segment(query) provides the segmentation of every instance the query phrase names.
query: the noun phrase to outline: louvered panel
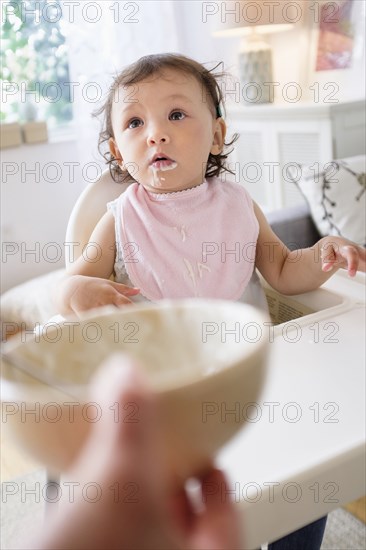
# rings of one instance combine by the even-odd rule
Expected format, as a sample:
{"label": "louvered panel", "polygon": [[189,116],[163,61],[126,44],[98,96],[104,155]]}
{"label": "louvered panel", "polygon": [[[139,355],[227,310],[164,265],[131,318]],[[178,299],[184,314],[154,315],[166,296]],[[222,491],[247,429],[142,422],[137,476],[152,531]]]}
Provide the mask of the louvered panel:
{"label": "louvered panel", "polygon": [[236,174],[234,181],[243,184],[250,194],[253,200],[261,204],[266,204],[268,200],[266,189],[267,182],[266,179],[266,167],[263,166],[263,141],[262,134],[258,132],[241,132],[239,140],[235,143],[236,153],[236,161],[229,162],[229,166]]}
{"label": "louvered panel", "polygon": [[290,163],[298,163],[304,165],[311,165],[319,161],[320,156],[319,139],[319,135],[316,133],[280,133],[278,142],[279,146],[279,155],[282,175],[284,173],[285,177],[282,176],[283,206],[293,206],[304,203],[304,199],[297,187],[291,181],[287,181],[286,168]]}

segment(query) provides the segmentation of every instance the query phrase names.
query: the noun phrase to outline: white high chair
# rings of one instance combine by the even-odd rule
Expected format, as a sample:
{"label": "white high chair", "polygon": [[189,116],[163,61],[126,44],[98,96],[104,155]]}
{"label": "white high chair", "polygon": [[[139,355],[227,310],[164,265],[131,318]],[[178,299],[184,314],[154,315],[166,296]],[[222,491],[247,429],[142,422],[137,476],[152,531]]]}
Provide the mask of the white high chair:
{"label": "white high chair", "polygon": [[[66,269],[81,255],[84,248],[87,244],[94,229],[99,221],[105,213],[107,203],[117,198],[120,194],[126,190],[130,183],[118,183],[114,181],[110,174],[109,169],[106,169],[97,180],[86,187],[79,197],[72,210],[67,226],[65,243],[73,244],[73,251],[71,259],[69,254],[65,254],[65,261]],[[47,484],[58,484],[60,481],[60,476],[58,472],[47,469]],[[54,507],[46,503],[46,519],[48,514]]]}
{"label": "white high chair", "polygon": [[66,269],[70,267],[72,261],[76,261],[89,241],[91,235],[95,227],[106,211],[106,204],[115,199],[126,190],[130,183],[118,183],[114,181],[110,174],[109,169],[106,169],[98,179],[86,187],[79,197],[71,213],[68,224],[66,234],[66,243],[73,243],[72,255],[66,254],[65,261]]}

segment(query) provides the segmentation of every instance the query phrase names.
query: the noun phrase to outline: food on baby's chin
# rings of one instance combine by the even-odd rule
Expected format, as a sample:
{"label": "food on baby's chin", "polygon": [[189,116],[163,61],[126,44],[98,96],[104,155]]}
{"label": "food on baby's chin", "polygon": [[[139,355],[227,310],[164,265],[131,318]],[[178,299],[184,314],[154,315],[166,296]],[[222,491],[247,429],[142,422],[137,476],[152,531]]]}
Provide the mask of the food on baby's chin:
{"label": "food on baby's chin", "polygon": [[161,160],[163,161],[158,161],[154,163],[151,167],[153,171],[153,180],[152,185],[157,186],[155,187],[160,187],[162,186],[162,182],[166,182],[166,178],[164,178],[158,175],[158,172],[163,172],[175,169],[177,167],[177,163],[175,161]]}
{"label": "food on baby's chin", "polygon": [[152,165],[152,169],[155,171],[166,171],[175,169],[177,166],[177,162],[169,160],[159,160],[161,161],[157,161]]}

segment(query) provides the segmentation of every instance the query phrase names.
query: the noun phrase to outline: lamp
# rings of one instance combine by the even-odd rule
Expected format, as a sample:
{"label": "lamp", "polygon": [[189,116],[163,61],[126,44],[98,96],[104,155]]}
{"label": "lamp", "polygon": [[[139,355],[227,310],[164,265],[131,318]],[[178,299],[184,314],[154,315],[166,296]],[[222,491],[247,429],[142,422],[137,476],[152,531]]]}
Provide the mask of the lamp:
{"label": "lamp", "polygon": [[270,2],[263,0],[241,0],[236,2],[222,1],[219,12],[215,13],[215,18],[212,35],[218,37],[226,37],[241,36],[242,38],[239,54],[239,71],[241,83],[243,87],[243,100],[249,104],[258,103],[268,103],[273,101],[272,88],[269,83],[273,82],[272,67],[272,50],[270,45],[264,41],[263,35],[276,32],[281,32],[292,29],[294,23],[299,20],[297,5],[293,3],[281,4],[277,2]]}

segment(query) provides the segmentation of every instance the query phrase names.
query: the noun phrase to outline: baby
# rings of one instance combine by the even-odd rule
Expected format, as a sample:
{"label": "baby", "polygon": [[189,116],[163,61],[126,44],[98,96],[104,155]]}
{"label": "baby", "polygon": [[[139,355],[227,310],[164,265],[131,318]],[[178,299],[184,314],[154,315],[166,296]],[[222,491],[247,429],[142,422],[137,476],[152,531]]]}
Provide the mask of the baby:
{"label": "baby", "polygon": [[[315,289],[321,285],[340,267],[347,268],[349,275],[353,277],[358,269],[365,270],[365,250],[348,240],[337,237],[324,237],[314,247],[291,252],[272,231],[261,210],[251,199],[244,187],[220,177],[226,170],[227,149],[235,140],[225,143],[226,127],[222,114],[223,97],[216,76],[196,61],[175,54],[148,55],[127,68],[115,79],[106,102],[98,114],[104,114],[104,127],[99,140],[100,148],[108,142],[109,152],[105,154],[113,178],[118,181],[131,183],[116,201],[111,203],[89,239],[101,252],[93,262],[83,255],[73,264],[59,287],[56,300],[62,315],[79,314],[88,309],[110,304],[120,307],[144,299],[153,300],[195,297],[239,300],[266,308],[266,302],[255,268],[259,271],[271,286],[283,294],[297,294]],[[326,519],[322,519],[282,539],[268,548],[295,548],[301,539],[313,550],[320,547]]]}
{"label": "baby", "polygon": [[365,270],[365,250],[346,239],[332,236],[322,238],[314,247],[291,252],[275,235],[258,205],[253,202],[244,187],[219,176],[226,172],[227,147],[233,144],[236,137],[229,143],[225,143],[226,127],[221,110],[223,98],[216,76],[196,61],[177,54],[148,55],[127,68],[115,79],[106,102],[98,114],[104,114],[104,129],[100,136],[99,145],[108,142],[110,152],[105,154],[113,178],[132,183],[108,208],[89,239],[97,244],[101,253],[94,262],[83,255],[72,265],[57,291],[58,307],[62,315],[77,314],[89,309],[109,304],[120,306],[144,299],[153,300],[193,297],[239,300],[265,308],[265,300],[255,267],[274,289],[284,294],[297,294],[313,290],[322,285],[339,267],[347,268],[349,275],[353,277],[358,269]]}

